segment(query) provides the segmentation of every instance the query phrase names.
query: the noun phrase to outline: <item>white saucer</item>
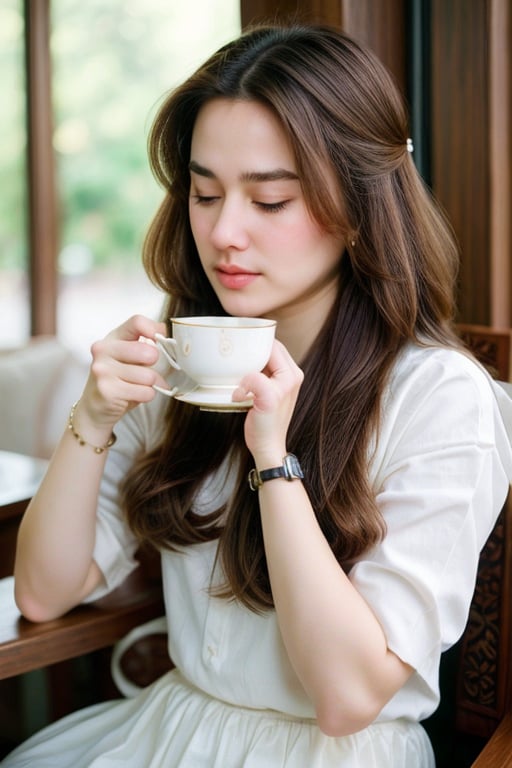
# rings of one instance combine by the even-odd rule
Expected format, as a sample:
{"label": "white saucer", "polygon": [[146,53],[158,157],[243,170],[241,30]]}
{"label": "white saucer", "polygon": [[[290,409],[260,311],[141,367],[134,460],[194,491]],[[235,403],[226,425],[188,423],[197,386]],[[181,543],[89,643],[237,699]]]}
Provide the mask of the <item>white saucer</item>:
{"label": "white saucer", "polygon": [[172,396],[179,401],[197,406],[204,411],[227,412],[243,412],[249,410],[253,405],[252,399],[239,402],[232,402],[231,397],[233,389],[227,388],[207,388],[197,387],[185,393],[178,393],[176,388],[173,390],[168,390],[155,386],[156,390],[168,396]]}
{"label": "white saucer", "polygon": [[198,387],[190,391],[182,394],[178,394],[174,397],[179,401],[198,406],[201,410],[210,411],[235,412],[246,411],[253,406],[253,399],[235,403],[231,401],[232,389],[220,389],[212,388],[210,389]]}

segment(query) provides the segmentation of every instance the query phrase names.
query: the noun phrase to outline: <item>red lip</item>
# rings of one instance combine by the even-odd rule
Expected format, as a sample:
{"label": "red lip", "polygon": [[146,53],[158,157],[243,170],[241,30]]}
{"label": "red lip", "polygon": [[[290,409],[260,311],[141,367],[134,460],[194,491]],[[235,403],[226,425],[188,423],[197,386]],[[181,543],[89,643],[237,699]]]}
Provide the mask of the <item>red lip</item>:
{"label": "red lip", "polygon": [[243,268],[236,265],[221,264],[215,268],[219,281],[225,288],[236,290],[242,289],[254,281],[259,275],[259,273],[251,272]]}
{"label": "red lip", "polygon": [[222,264],[216,267],[217,271],[222,272],[226,274],[240,274],[253,275],[257,273],[252,272],[237,265],[227,264]]}

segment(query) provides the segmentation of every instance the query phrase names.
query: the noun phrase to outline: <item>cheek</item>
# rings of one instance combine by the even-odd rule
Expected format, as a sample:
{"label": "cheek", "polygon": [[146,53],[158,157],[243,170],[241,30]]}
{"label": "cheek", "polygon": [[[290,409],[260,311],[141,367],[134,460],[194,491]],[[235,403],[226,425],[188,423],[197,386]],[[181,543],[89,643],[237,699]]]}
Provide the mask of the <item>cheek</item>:
{"label": "cheek", "polygon": [[328,240],[326,236],[314,223],[310,221],[304,215],[289,223],[289,226],[283,227],[276,227],[271,236],[271,240],[274,245],[283,258],[287,256],[296,260],[318,252],[319,250],[324,251],[329,248]]}

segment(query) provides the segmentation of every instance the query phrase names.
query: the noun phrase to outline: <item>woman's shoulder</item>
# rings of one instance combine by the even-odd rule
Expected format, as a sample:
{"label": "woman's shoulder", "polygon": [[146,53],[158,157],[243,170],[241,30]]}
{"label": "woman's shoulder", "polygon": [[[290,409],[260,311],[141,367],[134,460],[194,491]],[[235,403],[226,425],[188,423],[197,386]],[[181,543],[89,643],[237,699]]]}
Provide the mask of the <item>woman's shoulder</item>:
{"label": "woman's shoulder", "polygon": [[456,387],[463,391],[483,394],[492,392],[494,384],[492,378],[482,365],[463,349],[452,348],[414,343],[409,343],[403,349],[397,360],[390,377],[390,390],[395,393],[399,391],[411,389],[417,392],[428,390],[437,390],[445,386]]}
{"label": "woman's shoulder", "polygon": [[460,349],[421,345],[412,343],[407,345],[397,359],[391,372],[387,387],[383,395],[383,416],[388,423],[402,423],[420,418],[424,425],[430,417],[440,424],[444,418],[448,421],[456,417],[470,428],[470,424],[482,425],[494,422],[499,413],[508,422],[512,416],[512,402],[484,368],[468,353]]}
{"label": "woman's shoulder", "polygon": [[512,400],[479,363],[463,350],[416,344],[408,344],[397,359],[383,395],[380,427],[373,462],[374,471],[378,473],[398,456],[404,457],[420,450],[430,451],[435,446],[445,448],[449,445],[477,445],[496,446],[502,462],[507,468],[507,475],[512,478]]}

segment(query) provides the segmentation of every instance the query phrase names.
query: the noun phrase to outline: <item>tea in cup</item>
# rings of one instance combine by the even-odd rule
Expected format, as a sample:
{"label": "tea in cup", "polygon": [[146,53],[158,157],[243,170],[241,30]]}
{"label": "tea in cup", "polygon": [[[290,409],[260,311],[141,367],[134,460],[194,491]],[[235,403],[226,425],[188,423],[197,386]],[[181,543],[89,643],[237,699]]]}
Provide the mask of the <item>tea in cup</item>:
{"label": "tea in cup", "polygon": [[174,368],[181,370],[201,388],[208,391],[212,389],[234,390],[245,375],[264,368],[270,356],[275,334],[276,321],[269,319],[222,316],[172,318],[172,337],[167,338],[159,334],[155,335],[160,349]]}

